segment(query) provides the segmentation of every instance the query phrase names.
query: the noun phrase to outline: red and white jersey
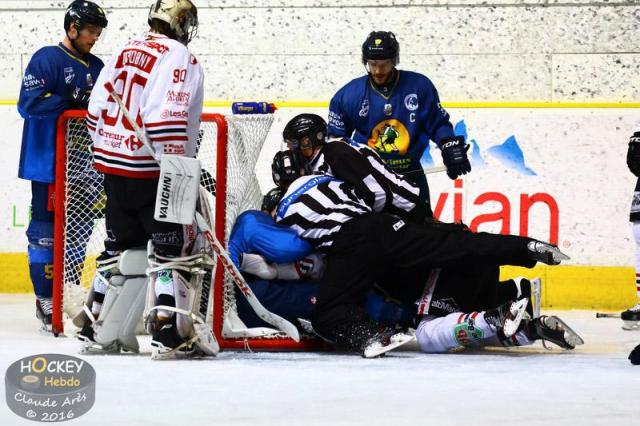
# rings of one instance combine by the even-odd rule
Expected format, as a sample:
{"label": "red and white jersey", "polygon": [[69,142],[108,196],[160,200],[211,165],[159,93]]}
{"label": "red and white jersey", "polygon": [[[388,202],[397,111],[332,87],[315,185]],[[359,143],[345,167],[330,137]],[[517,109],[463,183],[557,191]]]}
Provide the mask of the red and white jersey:
{"label": "red and white jersey", "polygon": [[158,158],[164,153],[194,157],[203,103],[203,73],[200,64],[184,45],[163,35],[150,33],[143,39],[133,39],[109,60],[98,77],[90,99],[87,118],[87,127],[93,140],[95,168],[104,173],[137,178],[153,178],[159,176],[159,165],[150,152],[138,138],[118,105],[105,88],[105,83],[110,82],[137,123],[154,147]]}

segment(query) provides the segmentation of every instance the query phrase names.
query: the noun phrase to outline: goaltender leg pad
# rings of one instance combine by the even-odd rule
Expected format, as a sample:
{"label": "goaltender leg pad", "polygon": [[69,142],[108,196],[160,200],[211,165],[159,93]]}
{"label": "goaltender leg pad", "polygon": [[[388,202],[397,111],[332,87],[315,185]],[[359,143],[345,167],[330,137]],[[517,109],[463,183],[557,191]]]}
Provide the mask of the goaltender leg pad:
{"label": "goaltender leg pad", "polygon": [[157,192],[154,218],[159,221],[183,224],[187,225],[193,222],[195,214],[196,203],[198,199],[201,167],[198,159],[181,156],[164,154],[161,158],[160,167],[160,175]]}
{"label": "goaltender leg pad", "polygon": [[[147,272],[153,285],[149,285],[147,293],[145,320],[149,333],[154,334],[158,327],[157,312],[161,310],[171,312],[177,317],[175,322],[178,336],[186,341],[182,346],[195,345],[204,355],[215,355],[220,350],[210,327],[205,323],[210,304],[210,292],[212,276],[213,259],[204,252],[189,256],[169,258],[159,255],[153,251],[153,245],[149,244],[148,249],[149,253],[150,267]],[[158,305],[159,295],[156,289],[155,282],[158,278],[159,273],[169,274],[176,306]],[[154,359],[163,359],[166,355],[154,353]],[[177,351],[177,347],[170,352]]]}
{"label": "goaltender leg pad", "polygon": [[121,273],[126,272],[132,273],[127,275],[113,275],[109,281],[100,316],[94,325],[96,343],[106,347],[116,344],[129,351],[137,352],[139,348],[135,334],[135,330],[144,310],[144,297],[148,280],[144,273],[148,264],[145,250],[127,250],[121,254],[118,267]]}
{"label": "goaltender leg pad", "polygon": [[138,352],[139,347],[135,333],[135,329],[142,315],[144,307],[144,296],[148,279],[144,277],[129,278],[125,279],[121,276],[114,276],[110,287],[105,298],[102,315],[94,325],[95,335],[95,341],[104,346],[108,346],[116,342],[123,348],[132,352]]}

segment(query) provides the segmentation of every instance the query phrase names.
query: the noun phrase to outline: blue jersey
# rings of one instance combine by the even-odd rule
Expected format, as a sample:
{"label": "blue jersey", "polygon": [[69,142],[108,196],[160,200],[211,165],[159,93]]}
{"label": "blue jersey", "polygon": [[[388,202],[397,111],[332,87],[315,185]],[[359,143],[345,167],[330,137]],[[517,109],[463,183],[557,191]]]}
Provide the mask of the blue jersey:
{"label": "blue jersey", "polygon": [[249,253],[262,255],[269,263],[286,263],[298,261],[313,251],[311,244],[300,238],[293,229],[276,224],[271,216],[264,212],[256,210],[248,210],[238,216],[231,232],[228,247],[230,256],[235,265],[239,267],[240,253]]}
{"label": "blue jersey", "polygon": [[25,71],[18,103],[18,110],[24,121],[18,176],[24,179],[42,182],[53,182],[55,178],[55,147],[56,121],[61,112],[73,107],[72,92],[77,89],[83,91],[90,90],[97,78],[103,66],[103,62],[96,56],[89,54],[82,58],[76,56],[61,43],[57,46],[48,46],[40,49],[32,57]]}
{"label": "blue jersey", "polygon": [[351,137],[355,142],[367,145],[376,150],[391,168],[400,173],[421,169],[420,160],[431,139],[440,146],[442,139],[454,138],[454,131],[447,112],[441,106],[437,91],[431,81],[422,74],[402,70],[398,70],[395,81],[391,83],[386,93],[365,76],[352,80],[335,94],[330,103],[329,111],[328,134],[342,137]]}

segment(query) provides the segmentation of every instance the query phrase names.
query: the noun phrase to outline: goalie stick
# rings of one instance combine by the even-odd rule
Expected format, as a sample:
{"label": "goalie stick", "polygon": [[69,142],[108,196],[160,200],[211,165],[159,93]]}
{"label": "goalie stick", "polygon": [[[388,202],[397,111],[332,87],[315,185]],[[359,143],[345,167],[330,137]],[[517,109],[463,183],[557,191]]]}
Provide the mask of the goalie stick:
{"label": "goalie stick", "polygon": [[[234,282],[258,316],[266,322],[274,326],[279,330],[285,333],[295,341],[299,343],[300,339],[298,330],[293,324],[277,315],[276,315],[264,308],[255,295],[231,260],[226,250],[212,233],[210,228],[206,221],[196,210],[195,217],[198,225],[215,252],[220,258],[224,266],[229,272],[232,277]],[[125,118],[133,128],[137,138],[146,146],[157,160],[155,150],[133,118],[110,82],[105,82],[105,88],[116,102],[122,111]]]}
{"label": "goalie stick", "polygon": [[300,341],[298,329],[290,322],[264,308],[244,279],[239,271],[233,263],[227,252],[211,231],[206,221],[200,213],[196,211],[196,222],[206,238],[220,259],[224,267],[229,272],[238,288],[259,317],[266,322],[274,326],[285,333],[296,342]]}

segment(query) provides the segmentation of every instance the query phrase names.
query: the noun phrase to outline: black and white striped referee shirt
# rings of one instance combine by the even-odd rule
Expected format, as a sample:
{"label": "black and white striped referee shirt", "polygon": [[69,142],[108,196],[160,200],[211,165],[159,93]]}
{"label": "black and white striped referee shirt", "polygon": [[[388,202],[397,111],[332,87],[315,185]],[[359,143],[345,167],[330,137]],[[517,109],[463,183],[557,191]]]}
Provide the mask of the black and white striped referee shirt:
{"label": "black and white striped referee shirt", "polygon": [[307,175],[299,178],[293,182],[280,202],[276,211],[276,222],[294,229],[300,237],[304,238],[321,251],[327,251],[332,245],[335,237],[345,223],[350,220],[373,211],[366,201],[356,195],[353,187],[334,177],[326,175]]}
{"label": "black and white striped referee shirt", "polygon": [[428,204],[419,198],[419,188],[411,183],[388,167],[375,151],[367,146],[356,143],[347,138],[331,139],[324,144],[319,152],[309,163],[311,172],[329,175],[347,183],[354,188],[357,195],[361,198],[376,212],[385,212],[413,222],[422,223],[430,211]]}

